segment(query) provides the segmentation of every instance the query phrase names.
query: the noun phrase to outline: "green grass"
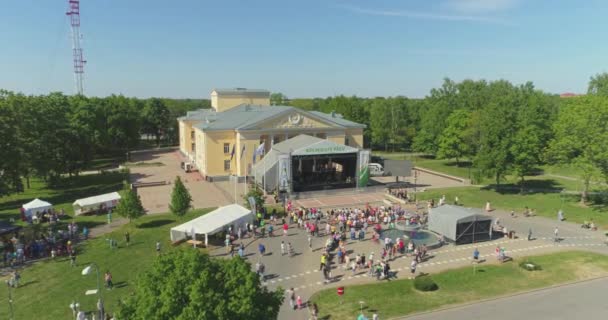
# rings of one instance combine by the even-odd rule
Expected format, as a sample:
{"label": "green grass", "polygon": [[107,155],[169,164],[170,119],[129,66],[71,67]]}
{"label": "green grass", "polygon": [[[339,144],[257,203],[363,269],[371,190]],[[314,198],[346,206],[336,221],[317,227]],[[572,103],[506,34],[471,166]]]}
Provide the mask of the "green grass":
{"label": "green grass", "polygon": [[464,303],[569,282],[597,277],[608,274],[608,256],[584,252],[566,252],[532,257],[531,259],[542,267],[542,271],[526,271],[519,267],[517,262],[509,262],[502,265],[486,265],[477,267],[477,273],[470,267],[447,271],[431,276],[439,286],[439,290],[432,292],[420,292],[414,289],[412,280],[400,280],[368,285],[346,286],[342,304],[335,292],[335,288],[324,290],[315,295],[310,299],[318,304],[321,316],[331,320],[348,319],[355,319],[359,313],[359,301],[364,301],[364,312],[368,317],[375,311],[383,319],[436,309],[445,306]]}
{"label": "green grass", "polygon": [[125,158],[124,156],[117,156],[115,157],[107,157],[95,159],[91,161],[90,165],[86,168],[83,170],[86,171],[102,170],[104,169],[117,168],[120,163],[124,162]]}
{"label": "green grass", "polygon": [[164,166],[165,164],[161,162],[147,162],[142,161],[138,162],[127,162],[122,165],[125,167],[129,167],[127,168],[134,167],[153,167]]}
{"label": "green grass", "polygon": [[[36,198],[50,202],[58,212],[62,209],[70,216],[74,215],[72,204],[77,199],[111,192],[118,191],[122,188],[122,183],[128,178],[126,174],[121,172],[106,172],[106,173],[91,175],[85,175],[68,178],[64,178],[59,186],[51,188],[45,182],[37,178],[31,178],[31,188],[23,192],[0,198],[0,220],[8,220],[12,218],[20,224],[24,225],[20,220],[20,207],[24,204]],[[105,221],[105,216],[78,216],[75,220],[91,227],[101,224]]]}
{"label": "green grass", "polygon": [[[37,263],[22,271],[21,287],[14,290],[15,319],[68,319],[72,316],[68,306],[74,299],[79,302],[84,310],[94,310],[96,297],[83,295],[86,290],[96,288],[96,275],[82,276],[80,271],[92,261],[99,265],[103,286],[103,274],[107,269],[112,273],[115,289],[111,290],[101,289],[108,312],[116,310],[118,299],[129,292],[137,275],[149,268],[156,256],[155,247],[156,241],[161,241],[163,252],[180,248],[187,248],[185,244],[172,248],[169,237],[169,231],[171,227],[210,211],[206,209],[191,211],[178,222],[175,216],[166,214],[146,216],[136,221],[139,226],[126,225],[109,234],[82,244],[78,249],[82,253],[77,256],[78,267],[70,267],[68,259],[62,258]],[[7,291],[5,287],[0,293],[0,319],[8,319]],[[106,239],[111,237],[119,241],[119,248],[112,251]],[[128,230],[131,236],[131,244],[128,248],[124,246],[124,233]]]}
{"label": "green grass", "polygon": [[437,201],[444,194],[448,203],[452,203],[455,196],[458,196],[460,203],[467,207],[484,208],[486,202],[490,202],[493,208],[509,211],[513,210],[520,215],[527,205],[530,209],[535,209],[537,215],[557,219],[557,213],[562,207],[567,220],[579,223],[593,219],[598,226],[604,228],[608,228],[608,205],[604,204],[591,205],[587,207],[581,206],[579,202],[580,197],[576,195],[572,195],[557,193],[533,193],[519,194],[516,190],[512,190],[502,193],[493,190],[473,187],[434,189],[430,189],[417,195],[418,200],[427,200],[433,198]]}

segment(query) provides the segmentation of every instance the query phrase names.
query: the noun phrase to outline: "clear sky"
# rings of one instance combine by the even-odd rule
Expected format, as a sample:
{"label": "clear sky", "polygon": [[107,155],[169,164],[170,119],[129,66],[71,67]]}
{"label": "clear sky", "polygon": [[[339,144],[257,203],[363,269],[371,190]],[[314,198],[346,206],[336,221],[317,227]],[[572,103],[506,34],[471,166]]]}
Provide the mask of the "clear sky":
{"label": "clear sky", "polygon": [[[584,92],[590,75],[608,70],[608,1],[604,0],[251,0],[82,0],[81,8],[84,55],[88,62],[85,68],[85,95],[101,96],[120,93],[130,96],[147,97],[151,96],[207,98],[213,87],[239,87],[260,88],[283,93],[290,97],[320,97],[339,94],[365,96],[395,96],[423,97],[445,77],[460,80],[467,78],[506,79],[516,83],[531,81],[539,88],[551,92]],[[52,91],[74,92],[69,22],[65,14],[68,0],[0,0],[0,88],[36,94]]]}

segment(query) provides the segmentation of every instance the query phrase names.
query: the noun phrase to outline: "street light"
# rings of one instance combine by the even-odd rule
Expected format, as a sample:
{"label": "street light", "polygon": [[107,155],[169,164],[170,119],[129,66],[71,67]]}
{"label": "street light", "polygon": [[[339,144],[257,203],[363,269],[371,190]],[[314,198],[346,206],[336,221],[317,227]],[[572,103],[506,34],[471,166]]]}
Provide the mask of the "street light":
{"label": "street light", "polygon": [[8,290],[8,300],[10,312],[10,316],[9,320],[13,320],[14,318],[13,305],[12,292],[12,288],[11,284],[8,280],[4,282],[6,282]]}
{"label": "street light", "polygon": [[[95,290],[86,290],[85,295],[97,294],[100,302],[103,306],[103,299],[101,295],[100,284],[99,268],[96,263],[91,263],[91,264],[83,269],[81,273],[83,276],[90,275],[92,272],[93,267],[95,268],[97,279],[97,289]],[[100,318],[103,318],[103,311],[101,311]]]}

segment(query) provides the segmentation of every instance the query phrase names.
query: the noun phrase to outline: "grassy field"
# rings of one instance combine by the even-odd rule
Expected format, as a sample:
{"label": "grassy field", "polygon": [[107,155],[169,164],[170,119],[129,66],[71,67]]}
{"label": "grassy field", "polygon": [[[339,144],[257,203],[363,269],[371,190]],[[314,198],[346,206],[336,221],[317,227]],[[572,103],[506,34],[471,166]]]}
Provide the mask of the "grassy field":
{"label": "grassy field", "polygon": [[593,219],[598,226],[607,229],[608,227],[608,204],[604,203],[592,204],[585,206],[580,205],[578,196],[558,193],[532,193],[520,194],[516,191],[512,190],[502,193],[492,190],[472,186],[472,187],[437,189],[430,189],[417,195],[418,200],[427,200],[433,198],[437,201],[444,194],[448,203],[453,203],[455,196],[458,196],[460,203],[467,207],[484,208],[486,202],[490,202],[493,208],[509,211],[513,210],[520,215],[527,205],[530,209],[535,209],[537,215],[557,219],[557,211],[563,208],[564,213],[567,220],[579,223]]}
{"label": "grassy field", "polygon": [[[558,166],[542,165],[537,168],[538,174],[525,177],[525,182],[524,186],[528,188],[548,188],[563,189],[575,191],[579,191],[583,189],[583,183],[579,179],[579,170],[575,168],[567,166]],[[476,172],[471,163],[468,159],[461,159],[458,164],[454,159],[436,159],[415,154],[401,152],[395,153],[374,152],[374,155],[378,155],[389,159],[404,160],[409,160],[413,162],[415,166],[426,168],[431,170],[466,179],[474,179]],[[507,175],[502,183],[509,184],[518,187],[520,182],[520,178],[512,175]],[[475,184],[495,184],[494,179],[485,177],[478,181],[474,181]],[[599,186],[596,184],[592,184],[592,189]],[[556,176],[563,176],[564,178]]]}
{"label": "grassy field", "polygon": [[519,261],[509,262],[502,265],[485,265],[477,268],[477,272],[473,272],[473,267],[468,267],[431,275],[440,288],[434,292],[420,292],[414,289],[412,280],[400,280],[367,285],[347,286],[341,304],[334,288],[321,291],[310,299],[318,304],[321,316],[332,320],[355,319],[359,313],[359,301],[364,301],[364,313],[371,318],[372,312],[377,312],[382,319],[435,309],[445,306],[464,303],[563,283],[592,278],[608,274],[608,256],[583,252],[567,252],[526,258],[542,267],[541,271],[525,271],[518,266]]}
{"label": "grassy field", "polygon": [[[13,291],[15,319],[68,319],[72,316],[68,305],[74,300],[79,302],[84,310],[94,310],[96,297],[83,295],[86,290],[96,288],[96,275],[82,276],[80,271],[91,263],[99,264],[101,280],[103,286],[103,274],[107,269],[112,273],[115,289],[102,291],[107,310],[111,312],[116,309],[118,298],[128,293],[133,282],[138,274],[150,267],[156,256],[155,247],[156,241],[161,241],[163,252],[180,248],[186,248],[186,244],[172,248],[169,237],[169,228],[198,216],[211,210],[196,210],[189,213],[178,222],[175,216],[167,214],[141,217],[136,223],[140,226],[126,225],[115,231],[100,238],[91,240],[78,247],[77,267],[71,268],[69,262],[65,257],[37,263],[23,270],[21,286]],[[0,319],[8,319],[7,289],[0,290]],[[107,239],[111,238],[118,240],[119,245],[118,249],[111,250]],[[131,236],[131,245],[125,248],[124,233],[128,230]]]}
{"label": "grassy field", "polygon": [[[49,188],[46,183],[40,179],[35,178],[31,179],[31,188],[23,192],[0,198],[0,220],[8,220],[12,218],[19,223],[23,224],[20,220],[20,213],[19,208],[24,204],[36,198],[50,202],[57,211],[64,209],[66,213],[71,216],[74,214],[72,204],[77,199],[121,190],[123,182],[128,178],[125,173],[117,172],[107,172],[102,174],[86,175],[63,179],[60,186]],[[105,216],[94,216],[78,216],[75,220],[85,225],[92,227],[101,224],[106,220]]]}

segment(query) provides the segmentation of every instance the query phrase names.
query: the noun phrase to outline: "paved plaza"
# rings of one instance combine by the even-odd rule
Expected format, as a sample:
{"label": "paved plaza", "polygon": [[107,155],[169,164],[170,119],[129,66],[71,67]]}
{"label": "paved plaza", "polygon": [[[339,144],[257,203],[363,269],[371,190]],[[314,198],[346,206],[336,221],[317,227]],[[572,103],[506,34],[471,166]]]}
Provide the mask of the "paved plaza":
{"label": "paved plaza", "polygon": [[[579,225],[540,217],[522,217],[512,218],[508,213],[495,211],[489,214],[500,218],[501,224],[516,232],[517,238],[513,239],[504,238],[472,245],[447,245],[429,252],[430,258],[418,266],[417,272],[436,273],[447,269],[471,265],[472,252],[476,246],[487,263],[497,263],[494,253],[497,244],[505,248],[507,256],[514,257],[540,254],[568,250],[589,250],[608,253],[608,248],[604,243],[603,233],[581,229]],[[254,239],[244,239],[247,257],[253,266],[260,258],[256,248],[260,242],[267,247],[267,255],[261,258],[266,266],[267,286],[274,289],[280,286],[284,289],[294,288],[296,292],[305,301],[315,292],[326,288],[376,282],[375,278],[367,277],[367,269],[359,271],[355,274],[334,263],[332,267],[333,283],[324,284],[323,275],[319,270],[320,258],[326,238],[323,234],[325,222],[321,226],[321,237],[314,237],[312,249],[308,248],[306,230],[296,228],[295,224],[291,225],[287,237],[280,235],[270,238]],[[378,258],[382,248],[381,244],[370,242],[371,232],[367,232],[364,241],[346,241],[347,254],[352,258],[357,254],[363,254],[367,256],[373,251]],[[396,273],[396,277],[401,279],[410,277],[409,268],[411,257],[399,256],[391,262],[391,269]],[[308,310],[295,311],[289,310],[287,299],[281,310],[279,319],[308,319]],[[281,241],[289,242],[293,245],[296,255],[292,257],[281,255],[280,246]],[[553,242],[553,229],[559,226],[561,242],[557,243]],[[211,255],[225,256],[225,248],[217,248]],[[533,241],[529,241],[525,238],[530,227],[533,231]]]}
{"label": "paved plaza", "polygon": [[185,173],[180,167],[180,162],[184,161],[181,157],[179,151],[172,150],[170,151],[159,151],[140,153],[133,153],[131,156],[131,162],[139,162],[143,161],[151,163],[158,162],[164,164],[161,166],[148,166],[132,167],[130,171],[131,183],[162,182],[169,183],[165,185],[137,188],[138,193],[147,212],[148,213],[163,213],[169,211],[168,205],[170,201],[170,196],[173,186],[173,182],[176,176],[180,176],[191,195],[193,200],[192,204],[194,208],[205,208],[216,207],[233,203],[234,199],[233,196],[227,194],[212,183],[205,181],[198,172]]}

